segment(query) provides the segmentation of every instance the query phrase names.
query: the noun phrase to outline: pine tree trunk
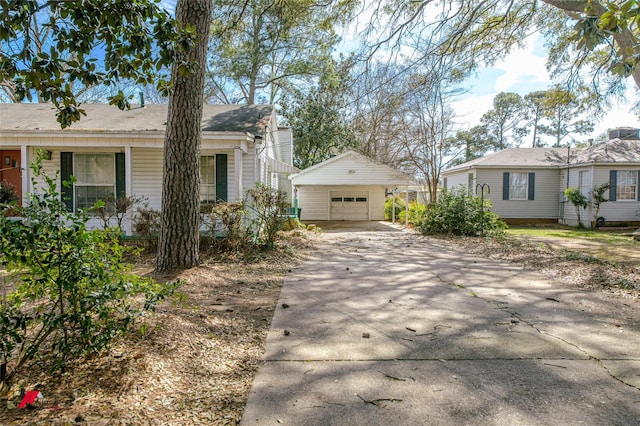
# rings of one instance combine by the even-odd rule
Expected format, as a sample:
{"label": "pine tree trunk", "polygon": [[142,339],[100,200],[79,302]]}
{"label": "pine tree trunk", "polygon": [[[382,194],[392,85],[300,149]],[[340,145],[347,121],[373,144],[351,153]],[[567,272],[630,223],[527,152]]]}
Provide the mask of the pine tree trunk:
{"label": "pine tree trunk", "polygon": [[162,210],[162,221],[159,235],[156,272],[164,273],[199,265],[199,170],[205,65],[212,9],[212,0],[178,0],[176,8],[176,19],[181,23],[195,26],[199,41],[186,54],[186,60],[194,62],[198,64],[190,73],[180,73],[180,64],[174,64],[172,71],[173,90],[170,96],[164,147]]}

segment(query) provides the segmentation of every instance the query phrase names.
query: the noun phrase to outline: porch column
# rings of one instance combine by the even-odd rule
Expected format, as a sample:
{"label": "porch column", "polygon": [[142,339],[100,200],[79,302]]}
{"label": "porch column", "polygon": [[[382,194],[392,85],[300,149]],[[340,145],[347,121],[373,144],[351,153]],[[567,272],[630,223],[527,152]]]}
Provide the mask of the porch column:
{"label": "porch column", "polygon": [[126,192],[126,196],[131,197],[133,194],[133,189],[132,166],[132,146],[124,146],[125,160],[125,168]]}
{"label": "porch column", "polygon": [[[127,197],[133,196],[133,189],[132,166],[132,146],[124,146],[125,161],[125,192]],[[129,220],[125,220],[124,225],[124,230],[127,235],[132,235],[132,226],[133,212],[131,211],[127,213],[129,216]]]}
{"label": "porch column", "polygon": [[242,183],[243,168],[242,155],[243,153],[241,148],[235,148],[234,151],[234,184],[236,193],[235,198],[237,200],[241,200],[243,195],[243,181]]}
{"label": "porch column", "polygon": [[28,154],[29,152],[29,147],[25,145],[21,145],[21,164],[19,165],[21,173],[22,188],[22,192],[21,197],[23,207],[27,198],[27,193],[33,192],[30,186],[30,159]]}
{"label": "porch column", "polygon": [[408,222],[409,216],[409,187],[407,184],[406,188],[405,207],[405,226],[408,227],[408,226],[409,220]]}

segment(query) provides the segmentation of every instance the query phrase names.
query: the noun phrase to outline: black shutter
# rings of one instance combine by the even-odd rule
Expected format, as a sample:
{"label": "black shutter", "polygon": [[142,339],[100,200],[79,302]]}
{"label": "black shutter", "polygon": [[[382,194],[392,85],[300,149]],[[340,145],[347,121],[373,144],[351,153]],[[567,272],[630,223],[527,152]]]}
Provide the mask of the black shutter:
{"label": "black shutter", "polygon": [[228,201],[227,171],[227,154],[216,154],[215,158],[216,188],[216,195],[217,201]]}
{"label": "black shutter", "polygon": [[617,171],[615,170],[610,170],[610,179],[609,184],[610,182],[609,197],[609,201],[616,201],[617,185]]}
{"label": "black shutter", "polygon": [[509,200],[510,173],[508,172],[504,172],[503,175],[503,200]]}
{"label": "black shutter", "polygon": [[637,201],[640,201],[640,171],[639,169],[638,174],[636,181],[636,187],[637,197]]}
{"label": "black shutter", "polygon": [[534,200],[535,198],[535,173],[531,172],[533,173],[529,173],[528,178],[528,200]]}
{"label": "black shutter", "polygon": [[65,205],[68,211],[73,211],[74,202],[73,197],[74,192],[73,189],[73,185],[66,186],[63,182],[70,182],[73,171],[73,152],[60,152],[60,170],[61,184],[60,188],[61,198]]}
{"label": "black shutter", "polygon": [[115,196],[119,198],[126,196],[126,189],[125,166],[125,153],[115,153],[115,174],[116,172],[115,181]]}

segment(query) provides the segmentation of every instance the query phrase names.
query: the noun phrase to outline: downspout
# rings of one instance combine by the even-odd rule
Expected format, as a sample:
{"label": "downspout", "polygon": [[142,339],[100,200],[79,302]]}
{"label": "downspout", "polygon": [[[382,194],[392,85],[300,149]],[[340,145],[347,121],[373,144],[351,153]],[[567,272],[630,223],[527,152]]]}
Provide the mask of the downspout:
{"label": "downspout", "polygon": [[408,227],[409,209],[409,185],[407,185],[406,188],[405,207],[405,226]]}

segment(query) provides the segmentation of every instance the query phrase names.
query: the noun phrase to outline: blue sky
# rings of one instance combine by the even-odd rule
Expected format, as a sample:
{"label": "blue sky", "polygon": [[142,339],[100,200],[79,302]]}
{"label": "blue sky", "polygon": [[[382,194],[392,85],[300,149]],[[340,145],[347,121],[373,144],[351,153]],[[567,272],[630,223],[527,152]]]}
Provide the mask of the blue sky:
{"label": "blue sky", "polygon": [[[547,53],[543,45],[542,38],[536,33],[529,38],[526,48],[515,50],[489,69],[482,69],[475,78],[468,81],[469,93],[453,105],[459,117],[458,122],[464,127],[477,125],[482,114],[492,108],[493,97],[501,92],[515,92],[523,96],[528,93],[538,90],[545,90],[551,83],[545,67]],[[636,127],[640,128],[640,121],[637,116],[630,112],[630,104],[617,104],[612,107],[611,111],[596,124],[594,132],[590,135],[585,135],[582,139],[591,137],[595,138],[609,129],[623,126]],[[630,94],[635,90],[635,86],[630,83]],[[523,146],[527,146],[528,142],[525,136]]]}

